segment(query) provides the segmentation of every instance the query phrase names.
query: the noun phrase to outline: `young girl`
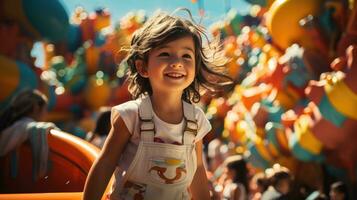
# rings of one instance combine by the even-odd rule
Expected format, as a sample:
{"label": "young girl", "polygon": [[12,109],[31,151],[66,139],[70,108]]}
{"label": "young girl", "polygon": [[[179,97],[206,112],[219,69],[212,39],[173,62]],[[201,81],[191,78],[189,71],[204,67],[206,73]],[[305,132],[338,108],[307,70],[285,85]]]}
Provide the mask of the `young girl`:
{"label": "young girl", "polygon": [[266,191],[262,194],[261,200],[282,199],[287,199],[286,195],[289,193],[292,179],[292,175],[291,175],[289,170],[288,169],[277,164],[276,163],[273,167],[266,170],[270,185]]}
{"label": "young girl", "polygon": [[226,173],[227,179],[224,186],[223,193],[223,198],[221,199],[228,200],[244,200],[248,199],[247,190],[248,192],[248,171],[245,160],[244,160],[242,156],[238,155],[228,157],[225,161],[226,169]]}
{"label": "young girl", "polygon": [[[205,169],[202,163],[202,138],[210,131],[211,127],[202,110],[190,103],[197,103],[200,99],[200,91],[203,87],[212,91],[232,82],[229,77],[222,74],[221,67],[225,64],[226,60],[223,55],[213,43],[207,48],[203,48],[202,37],[207,38],[203,28],[186,19],[160,12],[149,19],[142,28],[136,31],[133,36],[129,53],[126,59],[127,63],[130,67],[129,76],[129,89],[135,100],[113,107],[111,121],[112,127],[101,154],[92,167],[85,186],[84,199],[99,199],[115,169],[115,181],[109,199],[191,199],[191,194],[194,199],[200,200],[209,199]],[[190,11],[186,10],[192,18]]]}

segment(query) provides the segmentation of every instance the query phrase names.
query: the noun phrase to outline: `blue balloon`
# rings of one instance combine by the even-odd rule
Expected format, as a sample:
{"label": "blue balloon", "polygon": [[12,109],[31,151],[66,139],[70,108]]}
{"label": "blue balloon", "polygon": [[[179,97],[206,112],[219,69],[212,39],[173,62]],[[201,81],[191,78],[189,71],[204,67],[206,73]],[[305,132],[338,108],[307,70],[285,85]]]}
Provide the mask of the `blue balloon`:
{"label": "blue balloon", "polygon": [[95,39],[94,44],[96,47],[100,47],[105,44],[106,40],[105,34],[104,36],[101,32],[97,32],[95,36]]}
{"label": "blue balloon", "polygon": [[68,32],[67,38],[67,42],[68,50],[73,53],[74,52],[80,47],[82,42],[81,39],[81,31],[80,26],[71,24],[69,27]]}
{"label": "blue balloon", "polygon": [[69,27],[69,20],[68,15],[65,9],[60,1],[56,0],[24,0],[22,1],[24,13],[31,25],[39,32],[41,36],[53,42],[63,41],[66,39]]}
{"label": "blue balloon", "polygon": [[33,89],[37,88],[38,84],[37,76],[35,72],[26,64],[22,62],[18,61],[16,61],[17,64],[19,68],[20,74],[20,83],[17,89],[18,90],[22,90],[25,88],[29,89]]}

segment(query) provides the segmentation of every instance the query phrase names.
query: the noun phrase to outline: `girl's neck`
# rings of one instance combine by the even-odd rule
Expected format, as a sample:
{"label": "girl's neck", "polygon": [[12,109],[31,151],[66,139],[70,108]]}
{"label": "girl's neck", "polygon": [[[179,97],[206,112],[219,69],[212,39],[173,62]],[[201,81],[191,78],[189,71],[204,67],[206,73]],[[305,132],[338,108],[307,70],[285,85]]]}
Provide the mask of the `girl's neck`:
{"label": "girl's neck", "polygon": [[153,94],[151,97],[152,106],[155,113],[160,119],[168,123],[177,124],[181,122],[183,117],[183,111],[182,104],[181,95],[166,94],[159,93],[161,94]]}

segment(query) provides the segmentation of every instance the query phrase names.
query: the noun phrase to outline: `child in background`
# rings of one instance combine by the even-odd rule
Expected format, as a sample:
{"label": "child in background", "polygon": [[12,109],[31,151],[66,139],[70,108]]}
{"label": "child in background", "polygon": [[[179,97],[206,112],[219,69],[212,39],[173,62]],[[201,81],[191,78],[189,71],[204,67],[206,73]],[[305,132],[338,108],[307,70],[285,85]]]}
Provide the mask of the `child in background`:
{"label": "child in background", "polygon": [[251,186],[252,200],[260,200],[262,195],[266,190],[268,186],[268,181],[264,173],[261,172],[254,175],[251,181]]}
{"label": "child in background", "polygon": [[342,182],[339,181],[332,184],[330,188],[330,199],[333,200],[348,200],[348,189],[346,185]]}
{"label": "child in background", "polygon": [[228,146],[226,149],[225,146],[226,146],[220,139],[216,138],[209,142],[208,145],[208,170],[213,173],[215,172],[218,167],[222,164],[228,155]]}
{"label": "child in background", "polygon": [[104,107],[100,109],[99,112],[96,122],[95,127],[93,132],[89,132],[87,135],[87,140],[91,143],[100,148],[102,148],[107,136],[109,133],[111,125],[110,120],[111,113],[111,109],[108,107]]}
{"label": "child in background", "polygon": [[267,190],[263,193],[261,200],[285,199],[286,199],[285,196],[289,193],[290,189],[290,185],[292,178],[289,170],[288,169],[277,164],[276,164],[271,168],[266,170],[266,172],[270,185]]}
{"label": "child in background", "polygon": [[241,155],[235,155],[229,157],[225,160],[226,172],[227,179],[226,180],[224,184],[223,194],[223,198],[221,199],[228,200],[247,200],[248,198],[248,170],[245,161]]}
{"label": "child in background", "polygon": [[203,39],[208,39],[203,28],[193,22],[190,11],[186,10],[192,19],[190,20],[162,12],[158,12],[133,34],[129,51],[126,61],[129,66],[129,89],[135,100],[113,107],[111,119],[111,130],[100,155],[90,171],[84,190],[84,199],[100,199],[111,176],[114,171],[115,181],[109,199],[166,199],[192,199],[203,200],[210,199],[207,184],[207,179],[202,160],[202,138],[210,131],[211,126],[200,108],[192,104],[199,101],[203,88],[214,91],[232,83],[231,79],[223,74],[224,66],[227,60],[219,48],[218,43],[209,43],[205,48]]}
{"label": "child in background", "polygon": [[[0,157],[12,152],[13,158],[17,159],[16,151],[25,141],[29,139],[33,153],[33,161],[34,171],[33,178],[36,179],[44,176],[47,170],[48,151],[47,136],[50,130],[57,127],[52,123],[42,122],[47,112],[47,97],[38,90],[25,90],[14,97],[7,108],[0,114]],[[17,169],[17,166],[12,166],[12,169]],[[12,172],[12,174],[16,174],[16,172]]]}

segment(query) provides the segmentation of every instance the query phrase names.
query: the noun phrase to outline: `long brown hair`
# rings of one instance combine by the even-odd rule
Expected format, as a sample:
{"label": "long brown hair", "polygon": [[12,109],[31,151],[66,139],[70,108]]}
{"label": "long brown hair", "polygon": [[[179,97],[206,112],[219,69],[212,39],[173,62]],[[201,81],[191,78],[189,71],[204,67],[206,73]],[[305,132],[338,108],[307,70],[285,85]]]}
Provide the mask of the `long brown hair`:
{"label": "long brown hair", "polygon": [[[186,36],[192,36],[195,48],[195,72],[196,70],[195,80],[183,91],[182,99],[188,102],[194,102],[196,103],[200,101],[200,89],[204,88],[212,92],[216,92],[232,84],[232,79],[226,75],[226,68],[223,66],[226,64],[227,60],[222,51],[221,45],[217,39],[212,42],[208,39],[207,35],[203,26],[194,23],[191,13],[188,9],[182,8],[178,10],[183,10],[187,12],[190,18],[188,19],[173,15],[176,11],[172,14],[168,14],[164,12],[157,12],[144,24],[142,28],[138,29],[133,35],[130,48],[128,50],[128,54],[125,60],[129,67],[128,77],[129,85],[129,91],[135,99],[144,94],[152,95],[152,89],[148,78],[143,77],[138,73],[134,62],[139,59],[147,63],[149,51],[161,45]],[[206,39],[206,43],[203,43],[203,39]]]}
{"label": "long brown hair", "polygon": [[46,96],[42,93],[39,91],[35,89],[29,89],[22,91],[15,96],[13,98],[8,106],[0,114],[0,134],[5,129],[10,126],[18,120],[29,115],[34,112],[35,106],[43,107],[46,106],[48,101]]}

